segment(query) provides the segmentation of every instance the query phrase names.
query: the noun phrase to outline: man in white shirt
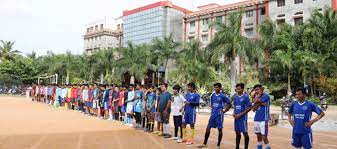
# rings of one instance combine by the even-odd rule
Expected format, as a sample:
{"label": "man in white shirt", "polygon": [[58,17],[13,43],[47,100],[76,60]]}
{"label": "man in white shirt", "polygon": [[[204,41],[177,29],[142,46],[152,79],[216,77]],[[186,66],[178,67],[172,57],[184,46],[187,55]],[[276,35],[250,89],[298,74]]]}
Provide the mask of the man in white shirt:
{"label": "man in white shirt", "polygon": [[128,116],[127,119],[127,125],[131,127],[132,125],[133,108],[134,100],[135,100],[135,96],[134,85],[132,84],[130,84],[128,93],[127,104],[127,110],[126,108],[127,116]]}
{"label": "man in white shirt", "polygon": [[[172,110],[174,122],[175,130],[175,137],[172,139],[179,141],[182,139],[182,113],[184,106],[185,101],[186,101],[185,97],[181,94],[180,93],[181,87],[178,85],[174,85],[176,86],[173,86],[172,106]],[[180,127],[180,137],[178,137],[178,130]]]}

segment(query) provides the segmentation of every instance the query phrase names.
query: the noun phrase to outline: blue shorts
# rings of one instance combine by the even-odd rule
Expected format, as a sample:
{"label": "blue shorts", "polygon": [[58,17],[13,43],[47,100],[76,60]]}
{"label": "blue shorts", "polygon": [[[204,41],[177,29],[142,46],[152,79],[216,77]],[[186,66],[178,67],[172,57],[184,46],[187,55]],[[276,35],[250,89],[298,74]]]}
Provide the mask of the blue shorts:
{"label": "blue shorts", "polygon": [[65,98],[62,98],[61,96],[61,102],[65,102]]}
{"label": "blue shorts", "polygon": [[123,113],[127,112],[126,111],[126,106],[122,106],[121,111]]}
{"label": "blue shorts", "polygon": [[86,102],[86,106],[90,108],[92,108],[92,102]]}
{"label": "blue shorts", "polygon": [[247,121],[248,120],[234,120],[234,131],[236,132],[245,133],[243,132],[248,132]]}
{"label": "blue shorts", "polygon": [[103,106],[104,110],[106,110],[110,109],[110,105],[109,107],[108,102],[103,102]]}
{"label": "blue shorts", "polygon": [[211,128],[223,128],[223,121],[224,117],[223,119],[223,114],[219,114],[217,115],[211,115],[208,122],[208,126],[206,127]]}
{"label": "blue shorts", "polygon": [[311,149],[312,147],[313,140],[312,133],[298,134],[293,133],[292,136],[292,144],[295,148],[299,148],[303,147],[305,149]]}
{"label": "blue shorts", "polygon": [[191,113],[187,113],[187,112],[184,114],[183,123],[184,124],[186,125],[187,124],[195,124],[196,120],[196,113],[195,112]]}

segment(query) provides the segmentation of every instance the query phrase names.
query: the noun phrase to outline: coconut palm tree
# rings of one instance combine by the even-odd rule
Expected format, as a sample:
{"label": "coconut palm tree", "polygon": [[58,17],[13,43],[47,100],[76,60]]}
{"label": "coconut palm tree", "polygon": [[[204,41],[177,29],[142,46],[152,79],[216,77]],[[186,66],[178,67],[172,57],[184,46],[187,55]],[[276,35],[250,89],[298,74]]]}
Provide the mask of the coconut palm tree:
{"label": "coconut palm tree", "polygon": [[186,83],[190,82],[194,82],[198,84],[200,88],[201,87],[208,85],[209,83],[214,81],[216,77],[216,75],[214,67],[208,63],[208,56],[207,49],[202,49],[199,47],[199,43],[196,41],[192,41],[185,44],[184,45],[180,55],[177,61],[178,63],[178,68],[177,72],[179,72],[176,77],[181,78],[180,82]]}
{"label": "coconut palm tree", "polygon": [[112,82],[112,76],[114,68],[116,64],[116,55],[117,49],[111,48],[107,48],[109,49],[103,49],[98,52],[95,54],[97,59],[97,61],[98,69],[102,76],[103,73],[105,75],[104,79],[105,78],[109,84],[110,83]]}
{"label": "coconut palm tree", "polygon": [[179,42],[175,42],[172,37],[172,35],[171,35],[167,37],[162,38],[164,39],[160,39],[158,38],[154,39],[153,44],[154,55],[156,55],[160,63],[164,66],[165,70],[165,83],[167,83],[168,79],[169,70],[168,67],[168,63],[170,59],[175,59],[178,51],[177,51],[180,44]]}
{"label": "coconut palm tree", "polygon": [[137,79],[142,80],[142,84],[144,81],[145,77],[148,70],[152,70],[156,68],[155,67],[151,62],[152,58],[152,54],[150,49],[149,46],[143,45],[134,45],[130,42],[128,42],[127,47],[123,48],[120,49],[119,52],[121,56],[117,61],[117,68],[116,66],[117,71],[120,75],[121,76],[125,74],[126,73],[130,73],[131,77],[130,83],[135,83],[131,80]]}
{"label": "coconut palm tree", "polygon": [[230,77],[232,89],[231,92],[234,93],[234,86],[236,85],[237,77],[237,73],[236,62],[239,57],[246,58],[247,58],[247,54],[251,48],[249,48],[250,42],[247,38],[242,36],[240,31],[241,27],[241,23],[242,15],[241,13],[231,13],[228,17],[226,24],[221,23],[217,23],[216,25],[218,30],[208,46],[214,51],[213,58],[218,60],[220,58],[224,55],[226,58],[230,63]]}
{"label": "coconut palm tree", "polygon": [[15,42],[10,41],[6,41],[0,40],[1,43],[0,48],[0,61],[7,60],[14,60],[16,56],[20,54],[21,52],[17,50],[13,50],[13,46]]}

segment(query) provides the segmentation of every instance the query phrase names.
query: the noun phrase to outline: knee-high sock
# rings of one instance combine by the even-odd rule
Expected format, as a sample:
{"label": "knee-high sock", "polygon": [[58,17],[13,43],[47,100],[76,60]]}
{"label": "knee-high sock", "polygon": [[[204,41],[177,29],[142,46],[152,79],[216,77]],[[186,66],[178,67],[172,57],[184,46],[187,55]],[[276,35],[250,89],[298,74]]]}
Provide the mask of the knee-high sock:
{"label": "knee-high sock", "polygon": [[195,129],[196,128],[191,128],[191,130],[190,139],[193,140],[194,139]]}
{"label": "knee-high sock", "polygon": [[113,116],[112,111],[113,110],[109,109],[109,118],[112,119],[113,119]]}
{"label": "knee-high sock", "polygon": [[182,130],[183,133],[182,134],[182,139],[185,140],[186,140],[186,128],[182,128],[183,132]]}
{"label": "knee-high sock", "polygon": [[166,134],[170,134],[170,124],[166,124]]}

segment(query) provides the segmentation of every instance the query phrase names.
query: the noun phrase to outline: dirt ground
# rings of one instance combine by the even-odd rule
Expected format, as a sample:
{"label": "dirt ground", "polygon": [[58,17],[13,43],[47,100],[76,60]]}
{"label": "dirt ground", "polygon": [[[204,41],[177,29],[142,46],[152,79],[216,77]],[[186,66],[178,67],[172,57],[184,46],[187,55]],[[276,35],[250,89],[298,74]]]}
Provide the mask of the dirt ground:
{"label": "dirt ground", "polygon": [[[50,107],[44,104],[32,102],[22,97],[12,97],[0,96],[0,149],[92,149],[105,149],[109,148],[114,149],[127,149],[132,148],[143,149],[166,149],[195,148],[202,143],[205,129],[209,115],[198,115],[196,127],[196,142],[193,146],[188,146],[174,142],[173,140],[161,138],[155,135],[124,126],[118,122],[107,121],[87,116],[75,111],[70,111],[58,108]],[[270,127],[270,140],[272,148],[279,149],[285,149],[292,148],[290,144],[291,140],[291,129],[277,126]],[[333,131],[314,131],[314,148],[321,148],[330,149],[337,148],[337,130]],[[234,148],[235,140],[235,136],[233,130],[233,120],[229,115],[225,117],[224,126],[224,133],[221,148]],[[249,121],[250,148],[256,148],[256,140],[252,129],[253,123]],[[209,149],[215,148],[217,140],[217,130],[212,130],[209,142]]]}

